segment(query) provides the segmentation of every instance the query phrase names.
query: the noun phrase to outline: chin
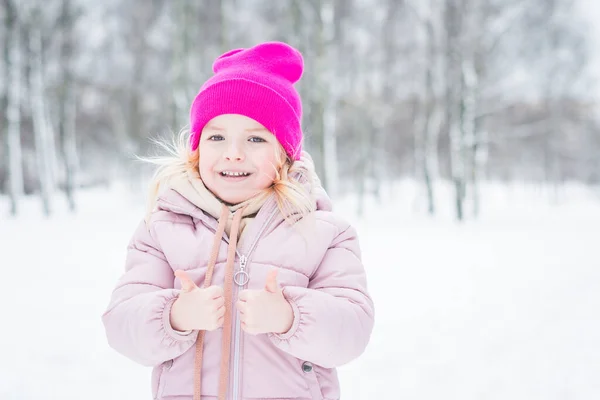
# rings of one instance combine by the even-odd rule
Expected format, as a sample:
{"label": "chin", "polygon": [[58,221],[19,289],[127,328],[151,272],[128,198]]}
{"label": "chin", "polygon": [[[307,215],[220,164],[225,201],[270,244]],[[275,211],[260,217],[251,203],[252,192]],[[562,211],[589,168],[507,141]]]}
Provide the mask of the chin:
{"label": "chin", "polygon": [[217,195],[218,198],[224,202],[229,204],[231,205],[235,205],[240,203],[244,201],[251,196],[235,195]]}

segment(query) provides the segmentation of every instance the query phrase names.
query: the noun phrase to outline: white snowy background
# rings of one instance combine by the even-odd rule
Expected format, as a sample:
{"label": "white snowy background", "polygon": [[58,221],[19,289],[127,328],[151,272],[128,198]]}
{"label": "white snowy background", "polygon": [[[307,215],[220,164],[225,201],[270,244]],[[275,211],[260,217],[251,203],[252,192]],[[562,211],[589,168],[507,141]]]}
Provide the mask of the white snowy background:
{"label": "white snowy background", "polygon": [[[432,220],[415,210],[416,187],[409,181],[402,181],[385,191],[383,206],[371,201],[363,218],[354,217],[355,202],[353,198],[339,199],[337,209],[357,224],[371,289],[376,305],[376,323],[370,345],[361,358],[339,369],[343,400],[400,399],[523,399],[600,399],[600,191],[572,184],[553,192],[550,188],[520,185],[507,186],[487,184],[483,189],[484,209],[479,220],[457,224],[449,208]],[[0,300],[3,306],[0,348],[0,399],[96,400],[115,399],[142,400],[150,398],[149,370],[122,357],[107,346],[100,317],[107,304],[114,283],[122,272],[126,244],[143,212],[139,198],[132,197],[126,189],[116,185],[109,189],[84,191],[79,195],[80,213],[71,216],[57,199],[57,214],[48,220],[42,217],[38,199],[31,199],[22,218],[1,220],[0,233],[2,274]],[[450,199],[450,188],[440,187],[437,191]],[[5,198],[0,198],[0,214],[8,207]]]}
{"label": "white snowy background", "polygon": [[[413,181],[401,180],[384,188],[382,204],[370,199],[363,217],[356,216],[357,197],[336,199],[336,210],[351,219],[358,229],[371,292],[376,306],[376,324],[369,347],[359,359],[339,369],[343,400],[459,400],[600,400],[600,188],[571,183],[558,186],[482,183],[481,216],[455,223],[451,188],[438,181],[436,189],[437,216],[427,217],[424,209],[425,199]],[[137,365],[108,347],[100,317],[107,305],[113,287],[123,270],[127,242],[144,213],[141,194],[133,195],[128,186],[114,181],[111,186],[77,192],[78,213],[70,215],[62,197],[56,197],[53,216],[43,217],[39,197],[26,197],[17,218],[9,217],[9,198],[0,194],[0,400],[146,400],[150,398],[150,369]],[[577,1],[593,32],[593,75],[600,81],[600,1],[594,0]],[[102,74],[113,73],[100,65]]]}

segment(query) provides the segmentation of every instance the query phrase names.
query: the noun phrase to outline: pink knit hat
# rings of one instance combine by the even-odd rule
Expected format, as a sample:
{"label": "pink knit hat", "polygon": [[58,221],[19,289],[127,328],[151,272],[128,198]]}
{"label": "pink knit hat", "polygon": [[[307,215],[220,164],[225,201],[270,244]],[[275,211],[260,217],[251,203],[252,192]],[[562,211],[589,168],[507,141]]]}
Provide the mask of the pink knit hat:
{"label": "pink knit hat", "polygon": [[190,138],[192,150],[197,150],[202,129],[212,118],[224,114],[241,114],[256,120],[274,134],[292,160],[300,159],[302,136],[301,124],[302,112],[301,98],[293,85],[301,78],[303,71],[303,58],[300,52],[287,44],[279,42],[267,42],[248,49],[236,49],[225,53],[216,59],[213,65],[214,75],[205,82],[192,104],[190,112],[191,132]]}

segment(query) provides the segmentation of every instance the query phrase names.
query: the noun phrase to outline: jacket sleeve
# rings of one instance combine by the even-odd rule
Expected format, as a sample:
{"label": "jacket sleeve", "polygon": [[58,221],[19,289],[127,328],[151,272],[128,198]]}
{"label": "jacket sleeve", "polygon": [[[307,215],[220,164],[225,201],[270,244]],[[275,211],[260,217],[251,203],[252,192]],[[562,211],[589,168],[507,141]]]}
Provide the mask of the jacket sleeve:
{"label": "jacket sleeve", "polygon": [[[142,221],[129,243],[124,274],[115,287],[108,307],[102,317],[109,345],[117,351],[136,362],[146,366],[155,366],[181,355],[194,345],[197,337],[197,331],[185,333],[175,331],[170,324],[170,310],[180,291],[173,288],[174,274],[164,255],[146,227],[146,223]],[[173,222],[160,221],[155,223],[171,223]]]}
{"label": "jacket sleeve", "polygon": [[298,358],[326,368],[333,368],[349,362],[361,355],[368,343],[374,324],[374,308],[372,300],[367,291],[367,283],[355,229],[349,227],[337,235],[319,266],[311,278],[308,288],[291,286],[283,287],[283,294],[291,305],[294,312],[294,321],[291,329],[285,334],[269,334],[270,339],[278,348]]}

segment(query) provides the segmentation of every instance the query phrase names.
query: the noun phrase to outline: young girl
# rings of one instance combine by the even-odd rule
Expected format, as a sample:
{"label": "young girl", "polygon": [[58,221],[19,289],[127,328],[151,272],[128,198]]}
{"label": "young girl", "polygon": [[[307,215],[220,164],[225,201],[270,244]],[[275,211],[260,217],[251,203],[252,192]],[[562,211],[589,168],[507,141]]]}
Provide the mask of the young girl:
{"label": "young girl", "polygon": [[310,158],[301,151],[301,100],[294,86],[304,72],[302,54],[285,43],[269,42],[247,49],[232,50],[219,57],[213,65],[214,74],[202,87],[191,107],[191,132],[157,170],[147,217],[140,224],[129,244],[125,272],[114,290],[103,320],[110,347],[142,365],[153,366],[152,391],[155,400],[224,399],[340,399],[340,389],[335,368],[358,357],[366,348],[373,326],[373,304],[368,292],[355,229],[331,211],[331,202],[321,187]]}

